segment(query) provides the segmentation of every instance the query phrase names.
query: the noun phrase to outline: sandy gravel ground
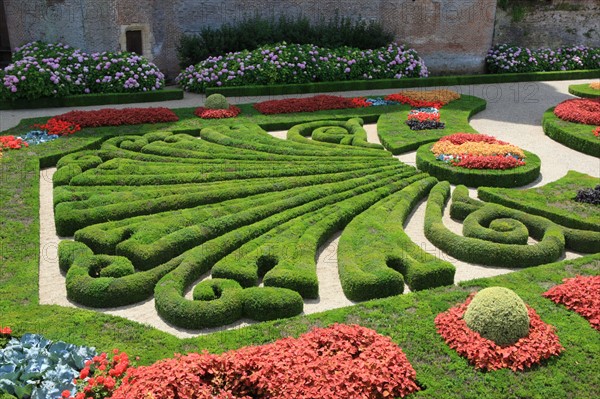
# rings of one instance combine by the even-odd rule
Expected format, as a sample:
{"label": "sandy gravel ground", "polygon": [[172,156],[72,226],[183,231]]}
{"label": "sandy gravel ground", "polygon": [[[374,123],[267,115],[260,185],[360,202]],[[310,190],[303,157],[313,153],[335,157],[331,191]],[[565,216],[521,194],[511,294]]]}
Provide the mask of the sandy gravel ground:
{"label": "sandy gravel ground", "polygon": [[[542,177],[529,186],[544,185],[565,175],[569,169],[600,177],[600,160],[570,149],[546,137],[541,129],[541,118],[545,110],[570,97],[567,90],[569,85],[585,82],[577,81],[539,82],[448,87],[462,93],[482,97],[488,101],[488,108],[471,119],[471,125],[481,133],[493,135],[537,154],[542,160]],[[75,307],[66,297],[65,280],[58,267],[57,244],[63,238],[56,236],[52,203],[52,175],[56,169],[45,169],[40,174],[40,295],[40,303]],[[337,264],[337,246],[341,232],[337,232],[317,253],[317,269],[320,285],[320,299],[305,302],[305,313],[314,313],[354,304],[344,297],[338,277]],[[475,265],[455,260],[435,247],[425,238],[423,229],[425,202],[422,202],[413,212],[406,222],[405,230],[412,240],[430,253],[452,262],[457,266],[456,282],[508,273],[511,269]],[[153,299],[140,304],[114,309],[103,309],[99,311],[137,321],[183,338],[230,328],[240,328],[249,324],[249,320],[243,320],[233,325],[211,330],[195,331],[183,330],[167,324],[156,313]],[[58,114],[68,111],[64,109],[2,111],[0,115],[0,130],[5,130],[16,125],[23,118]],[[202,105],[205,96],[186,94],[186,99],[167,103],[136,104],[116,106],[120,108],[144,106],[192,107]],[[447,209],[443,222],[453,231],[460,234],[462,226],[449,218]],[[386,94],[399,91],[392,90],[340,93],[345,96],[357,95]],[[395,157],[403,162],[415,165],[415,153],[411,152]],[[367,125],[368,141],[379,142],[375,125]],[[231,99],[235,103],[260,101],[271,97],[247,97]],[[273,136],[284,139],[286,132],[271,132]],[[568,251],[564,258],[573,258],[580,255]],[[292,95],[279,97],[306,97],[311,95]],[[76,109],[92,109],[100,107],[79,107]],[[476,190],[471,190],[471,196],[476,197]]]}

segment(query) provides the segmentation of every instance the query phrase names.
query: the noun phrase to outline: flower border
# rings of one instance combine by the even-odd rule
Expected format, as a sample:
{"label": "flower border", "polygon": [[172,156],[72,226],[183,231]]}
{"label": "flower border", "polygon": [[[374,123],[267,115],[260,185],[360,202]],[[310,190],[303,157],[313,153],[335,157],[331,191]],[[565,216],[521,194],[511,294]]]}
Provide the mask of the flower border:
{"label": "flower border", "polygon": [[568,309],[574,311],[589,321],[593,328],[600,331],[600,276],[579,276],[572,278],[564,278],[562,284],[553,287],[541,295],[556,303],[564,305]]}
{"label": "flower border", "polygon": [[475,293],[468,297],[466,301],[438,315],[435,319],[435,323],[437,331],[447,344],[461,356],[467,358],[477,369],[488,370],[494,370],[508,368],[514,371],[524,370],[540,363],[541,361],[560,354],[564,349],[560,343],[553,326],[544,323],[534,309],[527,305],[530,322],[530,331],[528,336],[522,338],[513,345],[502,347],[490,340],[483,337],[478,333],[469,328],[463,318],[465,312]]}

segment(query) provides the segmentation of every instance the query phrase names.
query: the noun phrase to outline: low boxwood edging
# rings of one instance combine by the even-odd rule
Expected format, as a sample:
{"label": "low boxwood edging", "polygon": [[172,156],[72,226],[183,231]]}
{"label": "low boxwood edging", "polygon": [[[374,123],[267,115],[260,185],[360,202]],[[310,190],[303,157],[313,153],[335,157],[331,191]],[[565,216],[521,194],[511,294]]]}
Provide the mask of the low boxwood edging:
{"label": "low boxwood edging", "polygon": [[214,87],[206,88],[206,95],[217,93],[227,96],[270,96],[277,95],[349,91],[420,87],[445,86],[477,84],[511,83],[515,82],[563,80],[596,78],[599,70],[579,70],[577,71],[562,71],[496,74],[474,75],[442,76],[437,77],[419,78],[364,80],[329,82],[321,82],[302,84],[270,85],[227,87]]}
{"label": "low boxwood edging", "polygon": [[600,90],[598,90],[591,88],[589,83],[584,83],[586,84],[570,85],[568,88],[569,93],[579,97],[588,98],[596,98],[600,97]]}
{"label": "low boxwood edging", "polygon": [[543,130],[546,135],[556,141],[568,147],[580,152],[600,158],[600,138],[594,136],[592,132],[595,127],[591,125],[581,124],[565,121],[557,117],[554,113],[554,107],[545,112],[542,121]]}
{"label": "low boxwood edging", "polygon": [[115,104],[123,104],[164,101],[179,100],[184,98],[184,91],[180,89],[160,89],[162,90],[144,92],[130,93],[99,93],[75,95],[57,98],[49,97],[32,100],[0,101],[0,110],[21,109],[52,108],[59,107],[70,107],[100,105]]}
{"label": "low boxwood edging", "polygon": [[425,235],[433,244],[453,257],[467,262],[500,267],[528,267],[556,261],[562,255],[565,248],[565,237],[561,227],[548,220],[541,217],[528,215],[520,211],[516,211],[494,204],[486,204],[466,217],[464,228],[471,229],[477,225],[484,227],[491,221],[500,218],[504,219],[508,218],[517,220],[526,226],[534,238],[541,240],[538,244],[530,245],[504,244],[485,240],[481,229],[471,232],[479,238],[461,236],[450,231],[444,224],[442,220],[443,212],[450,195],[450,185],[447,181],[437,184],[431,191],[427,205],[425,219]]}
{"label": "low boxwood edging", "polygon": [[425,144],[418,148],[416,161],[417,168],[434,176],[440,180],[446,180],[453,184],[463,184],[470,187],[488,186],[499,187],[519,187],[530,183],[536,180],[540,174],[541,160],[535,154],[525,151],[526,159],[526,165],[506,170],[471,169],[456,167],[444,162],[438,160],[431,151],[432,144]]}

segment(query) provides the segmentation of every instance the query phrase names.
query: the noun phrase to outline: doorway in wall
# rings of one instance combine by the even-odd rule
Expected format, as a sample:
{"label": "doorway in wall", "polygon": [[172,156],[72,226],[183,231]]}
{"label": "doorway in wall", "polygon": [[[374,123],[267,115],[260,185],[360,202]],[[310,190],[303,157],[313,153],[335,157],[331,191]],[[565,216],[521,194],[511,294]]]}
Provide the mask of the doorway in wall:
{"label": "doorway in wall", "polygon": [[12,54],[10,44],[5,8],[4,4],[4,0],[0,0],[0,68],[6,67],[11,61]]}

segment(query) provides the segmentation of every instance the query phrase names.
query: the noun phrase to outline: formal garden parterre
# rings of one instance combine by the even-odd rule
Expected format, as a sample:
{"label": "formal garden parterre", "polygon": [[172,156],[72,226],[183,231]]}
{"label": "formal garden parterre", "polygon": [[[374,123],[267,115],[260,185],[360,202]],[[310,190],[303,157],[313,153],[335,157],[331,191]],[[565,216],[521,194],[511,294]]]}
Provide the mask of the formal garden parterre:
{"label": "formal garden parterre", "polygon": [[[231,323],[243,317],[260,321],[286,318],[302,313],[303,301],[318,296],[315,259],[318,248],[335,232],[343,230],[338,254],[340,279],[347,298],[359,301],[380,297],[391,297],[317,315],[258,324],[241,330],[183,340],[131,322],[88,311],[53,307],[53,315],[37,304],[37,268],[33,245],[10,246],[2,293],[3,318],[18,332],[43,332],[53,338],[71,337],[70,342],[95,344],[106,351],[117,345],[147,364],[180,352],[222,352],[250,344],[269,343],[285,334],[298,335],[314,326],[356,322],[376,330],[347,326],[312,331],[308,336],[222,355],[187,355],[150,366],[172,368],[176,376],[192,367],[213,367],[240,372],[197,374],[177,379],[179,395],[196,386],[224,397],[285,397],[269,363],[257,364],[253,358],[263,352],[288,361],[293,353],[313,358],[294,349],[307,345],[328,345],[329,333],[338,347],[327,351],[343,370],[358,370],[364,345],[380,349],[403,369],[383,381],[376,373],[338,373],[346,378],[315,374],[312,387],[325,397],[334,397],[350,387],[372,397],[402,396],[418,390],[421,396],[452,397],[467,384],[466,397],[519,394],[566,395],[576,392],[591,397],[599,385],[592,366],[598,349],[597,334],[585,320],[543,298],[542,292],[569,276],[600,273],[596,205],[581,202],[561,212],[529,214],[519,210],[470,198],[465,186],[454,189],[450,213],[464,221],[463,237],[446,230],[440,218],[451,191],[445,177],[425,174],[390,157],[394,147],[382,139],[383,147],[367,141],[364,122],[395,124],[399,132],[386,131],[389,137],[401,137],[399,146],[419,146],[456,133],[477,134],[467,123],[469,116],[486,106],[484,100],[463,96],[441,106],[440,117],[446,129],[420,132],[430,136],[417,138],[406,123],[411,107],[440,104],[384,104],[353,99],[354,107],[265,116],[250,104],[238,105],[240,113],[225,119],[201,118],[196,109],[173,110],[171,119],[136,125],[127,122],[127,135],[121,132],[122,127],[91,125],[67,137],[32,146],[29,153],[10,148],[3,160],[3,198],[24,197],[29,207],[7,201],[1,212],[15,234],[7,236],[11,243],[28,236],[38,243],[37,230],[27,220],[37,213],[38,167],[56,164],[54,199],[57,232],[75,239],[60,242],[59,266],[66,273],[68,298],[89,307],[121,306],[154,298],[159,316],[176,326],[198,329]],[[522,335],[523,346],[540,343],[539,331],[548,331],[552,348],[537,358],[527,357],[519,365],[501,364],[515,370],[531,367],[531,373],[498,372],[485,378],[469,363],[439,337],[434,320],[461,301],[469,306],[469,292],[499,285],[514,289],[527,305],[531,328]],[[113,356],[98,355],[79,368],[80,398],[92,392],[117,398],[122,392],[171,396],[150,368],[125,369],[129,358],[118,350]],[[417,203],[428,196],[425,233],[441,249],[459,259],[495,265],[536,266],[515,274],[453,285],[454,265],[427,253],[406,235],[402,226]],[[496,369],[495,356],[507,359],[504,343],[495,346],[478,336],[478,345],[486,345],[490,356],[473,362],[478,368]],[[323,366],[313,363],[289,369],[284,381],[308,378],[302,367],[321,371]],[[593,255],[557,263],[566,248]],[[11,133],[23,133],[35,124],[47,126],[48,118],[25,122]],[[572,175],[576,189],[586,189],[593,177]],[[507,170],[481,169],[488,177],[526,167],[518,162]],[[288,141],[274,139],[267,130],[288,129]],[[525,162],[536,164],[535,154],[523,152]],[[213,278],[194,284],[209,269]],[[405,282],[414,293],[401,297]],[[67,388],[62,397],[76,396],[73,388]],[[513,176],[511,187],[526,184]],[[584,385],[572,376],[589,376]],[[529,236],[540,242],[525,246]],[[85,324],[84,334],[72,329]],[[92,362],[107,366],[92,370]],[[34,173],[23,174],[23,164]],[[376,334],[390,335],[394,343]],[[296,396],[312,397],[308,390]],[[53,323],[58,313],[64,322]],[[19,318],[24,309],[29,318]],[[398,343],[405,352],[395,352]],[[491,367],[479,367],[488,360]]]}

